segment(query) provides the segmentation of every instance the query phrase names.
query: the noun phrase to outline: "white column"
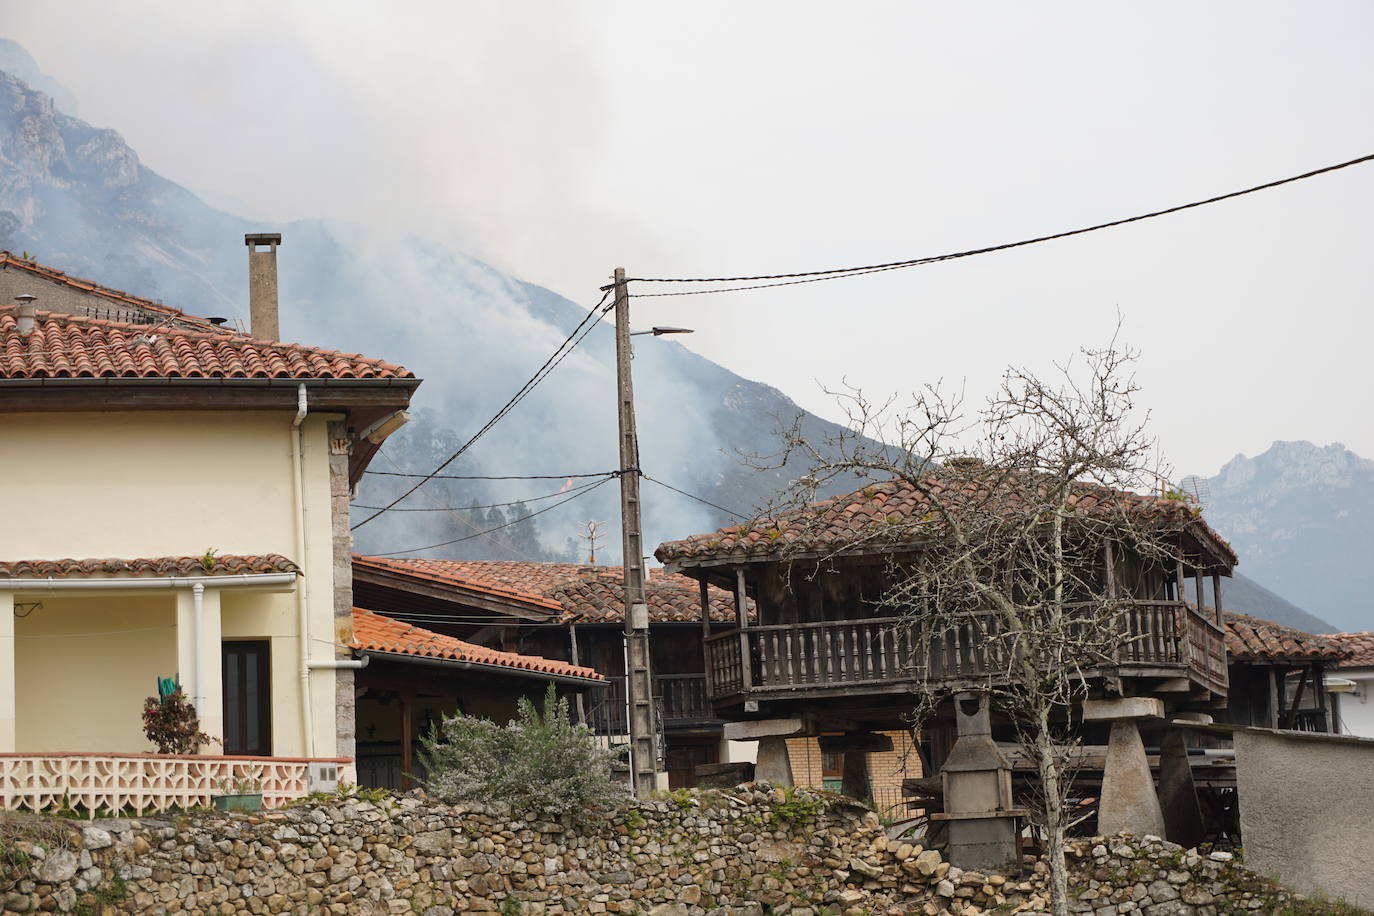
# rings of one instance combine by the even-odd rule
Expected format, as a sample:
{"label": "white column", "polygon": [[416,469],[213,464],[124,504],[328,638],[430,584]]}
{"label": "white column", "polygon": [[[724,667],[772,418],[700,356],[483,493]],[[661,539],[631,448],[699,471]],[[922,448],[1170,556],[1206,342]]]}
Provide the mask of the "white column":
{"label": "white column", "polygon": [[196,658],[194,632],[194,605],[192,591],[188,588],[175,590],[177,663],[176,676],[183,693],[188,698],[194,700],[194,683]]}
{"label": "white column", "polygon": [[[219,589],[205,588],[201,593],[199,615],[196,608],[196,593],[190,588],[176,590],[176,619],[177,675],[183,693],[196,707],[202,732],[223,740],[222,664],[221,637],[222,632]],[[201,753],[222,754],[222,745],[216,743],[201,747]]]}
{"label": "white column", "polygon": [[16,719],[17,715],[15,665],[15,639],[14,594],[10,592],[0,592],[0,752],[16,752]]}
{"label": "white column", "polygon": [[201,697],[197,704],[202,731],[219,741],[203,747],[203,754],[223,754],[223,694],[221,592],[218,588],[206,588],[202,599],[201,645],[196,657],[199,665]]}

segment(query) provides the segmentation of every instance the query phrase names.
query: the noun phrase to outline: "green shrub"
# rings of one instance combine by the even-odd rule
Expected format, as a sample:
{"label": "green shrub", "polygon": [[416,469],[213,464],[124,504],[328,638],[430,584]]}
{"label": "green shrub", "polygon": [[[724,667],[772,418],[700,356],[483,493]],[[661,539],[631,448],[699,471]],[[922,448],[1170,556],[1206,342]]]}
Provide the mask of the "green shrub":
{"label": "green shrub", "polygon": [[550,819],[567,816],[576,821],[592,820],[598,810],[628,800],[627,790],[612,778],[612,767],[619,754],[599,748],[587,727],[571,722],[567,699],[558,699],[551,684],[544,700],[542,713],[526,698],[519,699],[517,718],[503,727],[483,718],[460,715],[445,718],[422,738],[420,758],[428,774],[424,785],[434,795],[446,801],[502,802],[523,813]]}

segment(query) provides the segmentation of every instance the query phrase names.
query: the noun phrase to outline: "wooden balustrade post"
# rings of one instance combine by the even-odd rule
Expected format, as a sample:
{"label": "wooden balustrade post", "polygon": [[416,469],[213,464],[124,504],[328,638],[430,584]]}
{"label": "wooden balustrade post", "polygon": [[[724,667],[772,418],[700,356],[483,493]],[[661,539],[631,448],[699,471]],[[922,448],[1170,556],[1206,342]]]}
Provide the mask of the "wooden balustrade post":
{"label": "wooden balustrade post", "polygon": [[1222,586],[1220,572],[1213,571],[1212,576],[1214,604],[1216,621],[1217,625],[1224,628],[1224,615],[1222,595]]}

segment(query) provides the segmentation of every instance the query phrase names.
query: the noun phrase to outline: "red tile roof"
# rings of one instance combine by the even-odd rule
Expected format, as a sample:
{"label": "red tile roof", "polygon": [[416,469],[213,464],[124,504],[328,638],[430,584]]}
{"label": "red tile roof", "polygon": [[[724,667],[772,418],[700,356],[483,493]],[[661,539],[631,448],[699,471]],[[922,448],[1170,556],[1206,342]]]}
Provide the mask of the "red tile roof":
{"label": "red tile roof", "polygon": [[[914,546],[937,535],[936,520],[927,496],[906,481],[893,479],[772,517],[660,544],[654,557],[666,563],[700,560],[719,562],[749,558],[784,557],[791,553],[889,549]],[[1189,502],[1110,489],[1093,483],[1074,484],[1074,503],[1081,512],[1126,512],[1156,524],[1190,530],[1232,565],[1238,561],[1228,544],[1210,529]],[[974,499],[991,502],[978,473],[941,471],[926,479],[927,488],[948,500]],[[993,494],[1006,503],[1020,499],[1020,487],[1006,486],[1006,498]]]}
{"label": "red tile roof", "polygon": [[216,555],[208,559],[203,556],[188,556],[132,559],[112,558],[0,561],[0,578],[136,577],[187,576],[205,576],[247,574],[300,573],[298,566],[280,554],[260,555]]}
{"label": "red tile roof", "polygon": [[1308,633],[1289,627],[1243,614],[1227,612],[1224,616],[1226,649],[1232,660],[1249,661],[1320,661],[1337,662],[1346,657],[1349,651],[1328,637]]}
{"label": "red tile roof", "polygon": [[483,592],[533,605],[536,610],[559,612],[563,607],[558,601],[540,594],[537,590],[524,588],[495,577],[459,571],[456,567],[462,565],[451,561],[420,558],[401,558],[379,557],[354,554],[352,559],[355,566],[395,572],[442,584]]}
{"label": "red tile roof", "polygon": [[35,331],[22,337],[18,332],[15,306],[0,306],[0,379],[79,378],[414,379],[408,370],[371,358],[296,344],[262,341],[221,331],[200,331],[79,317],[57,312],[38,311]]}
{"label": "red tile roof", "polygon": [[[106,300],[110,306],[81,306],[89,311],[89,316],[138,323],[137,319],[157,321],[165,320],[173,324],[215,331],[218,327],[204,318],[190,315],[156,301],[104,286],[93,281],[72,276],[61,270],[22,258],[8,251],[0,250],[0,269],[17,269],[50,282]],[[233,333],[223,329],[220,333]]]}
{"label": "red tile roof", "polygon": [[1361,667],[1374,667],[1374,631],[1332,634],[1326,637],[1349,651],[1351,655],[1341,663],[1340,667],[1348,668]]}
{"label": "red tile roof", "polygon": [[[354,557],[369,564],[385,563],[394,568],[412,569],[427,576],[457,584],[480,584],[489,588],[505,588],[540,597],[550,606],[562,611],[561,619],[590,622],[615,622],[623,620],[623,569],[617,566],[507,561],[458,561],[425,559]],[[651,622],[700,622],[699,587],[695,579],[653,569],[645,586]],[[712,621],[726,622],[735,620],[733,595],[714,586],[708,591]]]}
{"label": "red tile roof", "polygon": [[516,669],[563,677],[572,677],[601,681],[606,679],[593,669],[546,658],[493,650],[420,628],[364,609],[353,608],[354,638],[350,645],[353,650],[379,652],[418,657],[455,660],[500,668]]}

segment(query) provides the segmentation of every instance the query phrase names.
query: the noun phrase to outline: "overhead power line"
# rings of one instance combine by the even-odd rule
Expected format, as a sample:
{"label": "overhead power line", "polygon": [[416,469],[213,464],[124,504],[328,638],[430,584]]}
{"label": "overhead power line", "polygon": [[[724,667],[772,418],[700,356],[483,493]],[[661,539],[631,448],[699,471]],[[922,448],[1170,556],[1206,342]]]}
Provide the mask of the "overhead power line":
{"label": "overhead power line", "polygon": [[466,442],[446,459],[432,472],[423,476],[419,481],[389,503],[353,526],[350,530],[356,530],[393,508],[421,487],[465,452],[508,414],[551,372],[575,349],[609,308],[602,309],[610,294],[608,290],[545,362],[506,403],[503,407]]}
{"label": "overhead power line", "polygon": [[565,480],[571,478],[589,478],[607,476],[616,472],[608,471],[589,473],[575,473],[540,475],[454,475],[411,473],[366,470],[367,475],[444,480],[483,480],[496,481],[519,480]]}
{"label": "overhead power line", "polygon": [[613,477],[607,477],[555,503],[500,525],[465,536],[434,544],[389,552],[373,552],[368,555],[381,557],[396,556],[434,549],[466,541],[494,533],[555,509],[587,494],[608,482]]}
{"label": "overhead power line", "polygon": [[930,264],[1037,244],[1120,226],[1208,205],[1297,182],[1324,174],[1348,168],[1374,160],[1374,153],[1369,155],[1243,189],[1138,215],[1071,230],[968,250],[876,264],[787,273],[715,277],[681,278],[646,277],[630,278],[635,283],[748,283],[753,285],[659,293],[635,293],[637,298],[714,294],[824,281]]}
{"label": "overhead power line", "polygon": [[[397,507],[391,510],[398,512],[451,512],[470,511],[501,508],[538,502],[577,492],[595,486],[595,483],[587,483],[561,490],[553,493],[519,499],[507,502],[484,505],[457,506],[409,507]],[[383,508],[378,506],[354,504],[354,508],[369,510]],[[613,475],[609,472],[602,477],[608,477]]]}
{"label": "overhead power line", "polygon": [[700,503],[726,513],[732,517],[740,519],[750,518],[748,514],[726,508],[704,498],[685,491],[645,474],[641,474],[643,479]]}

